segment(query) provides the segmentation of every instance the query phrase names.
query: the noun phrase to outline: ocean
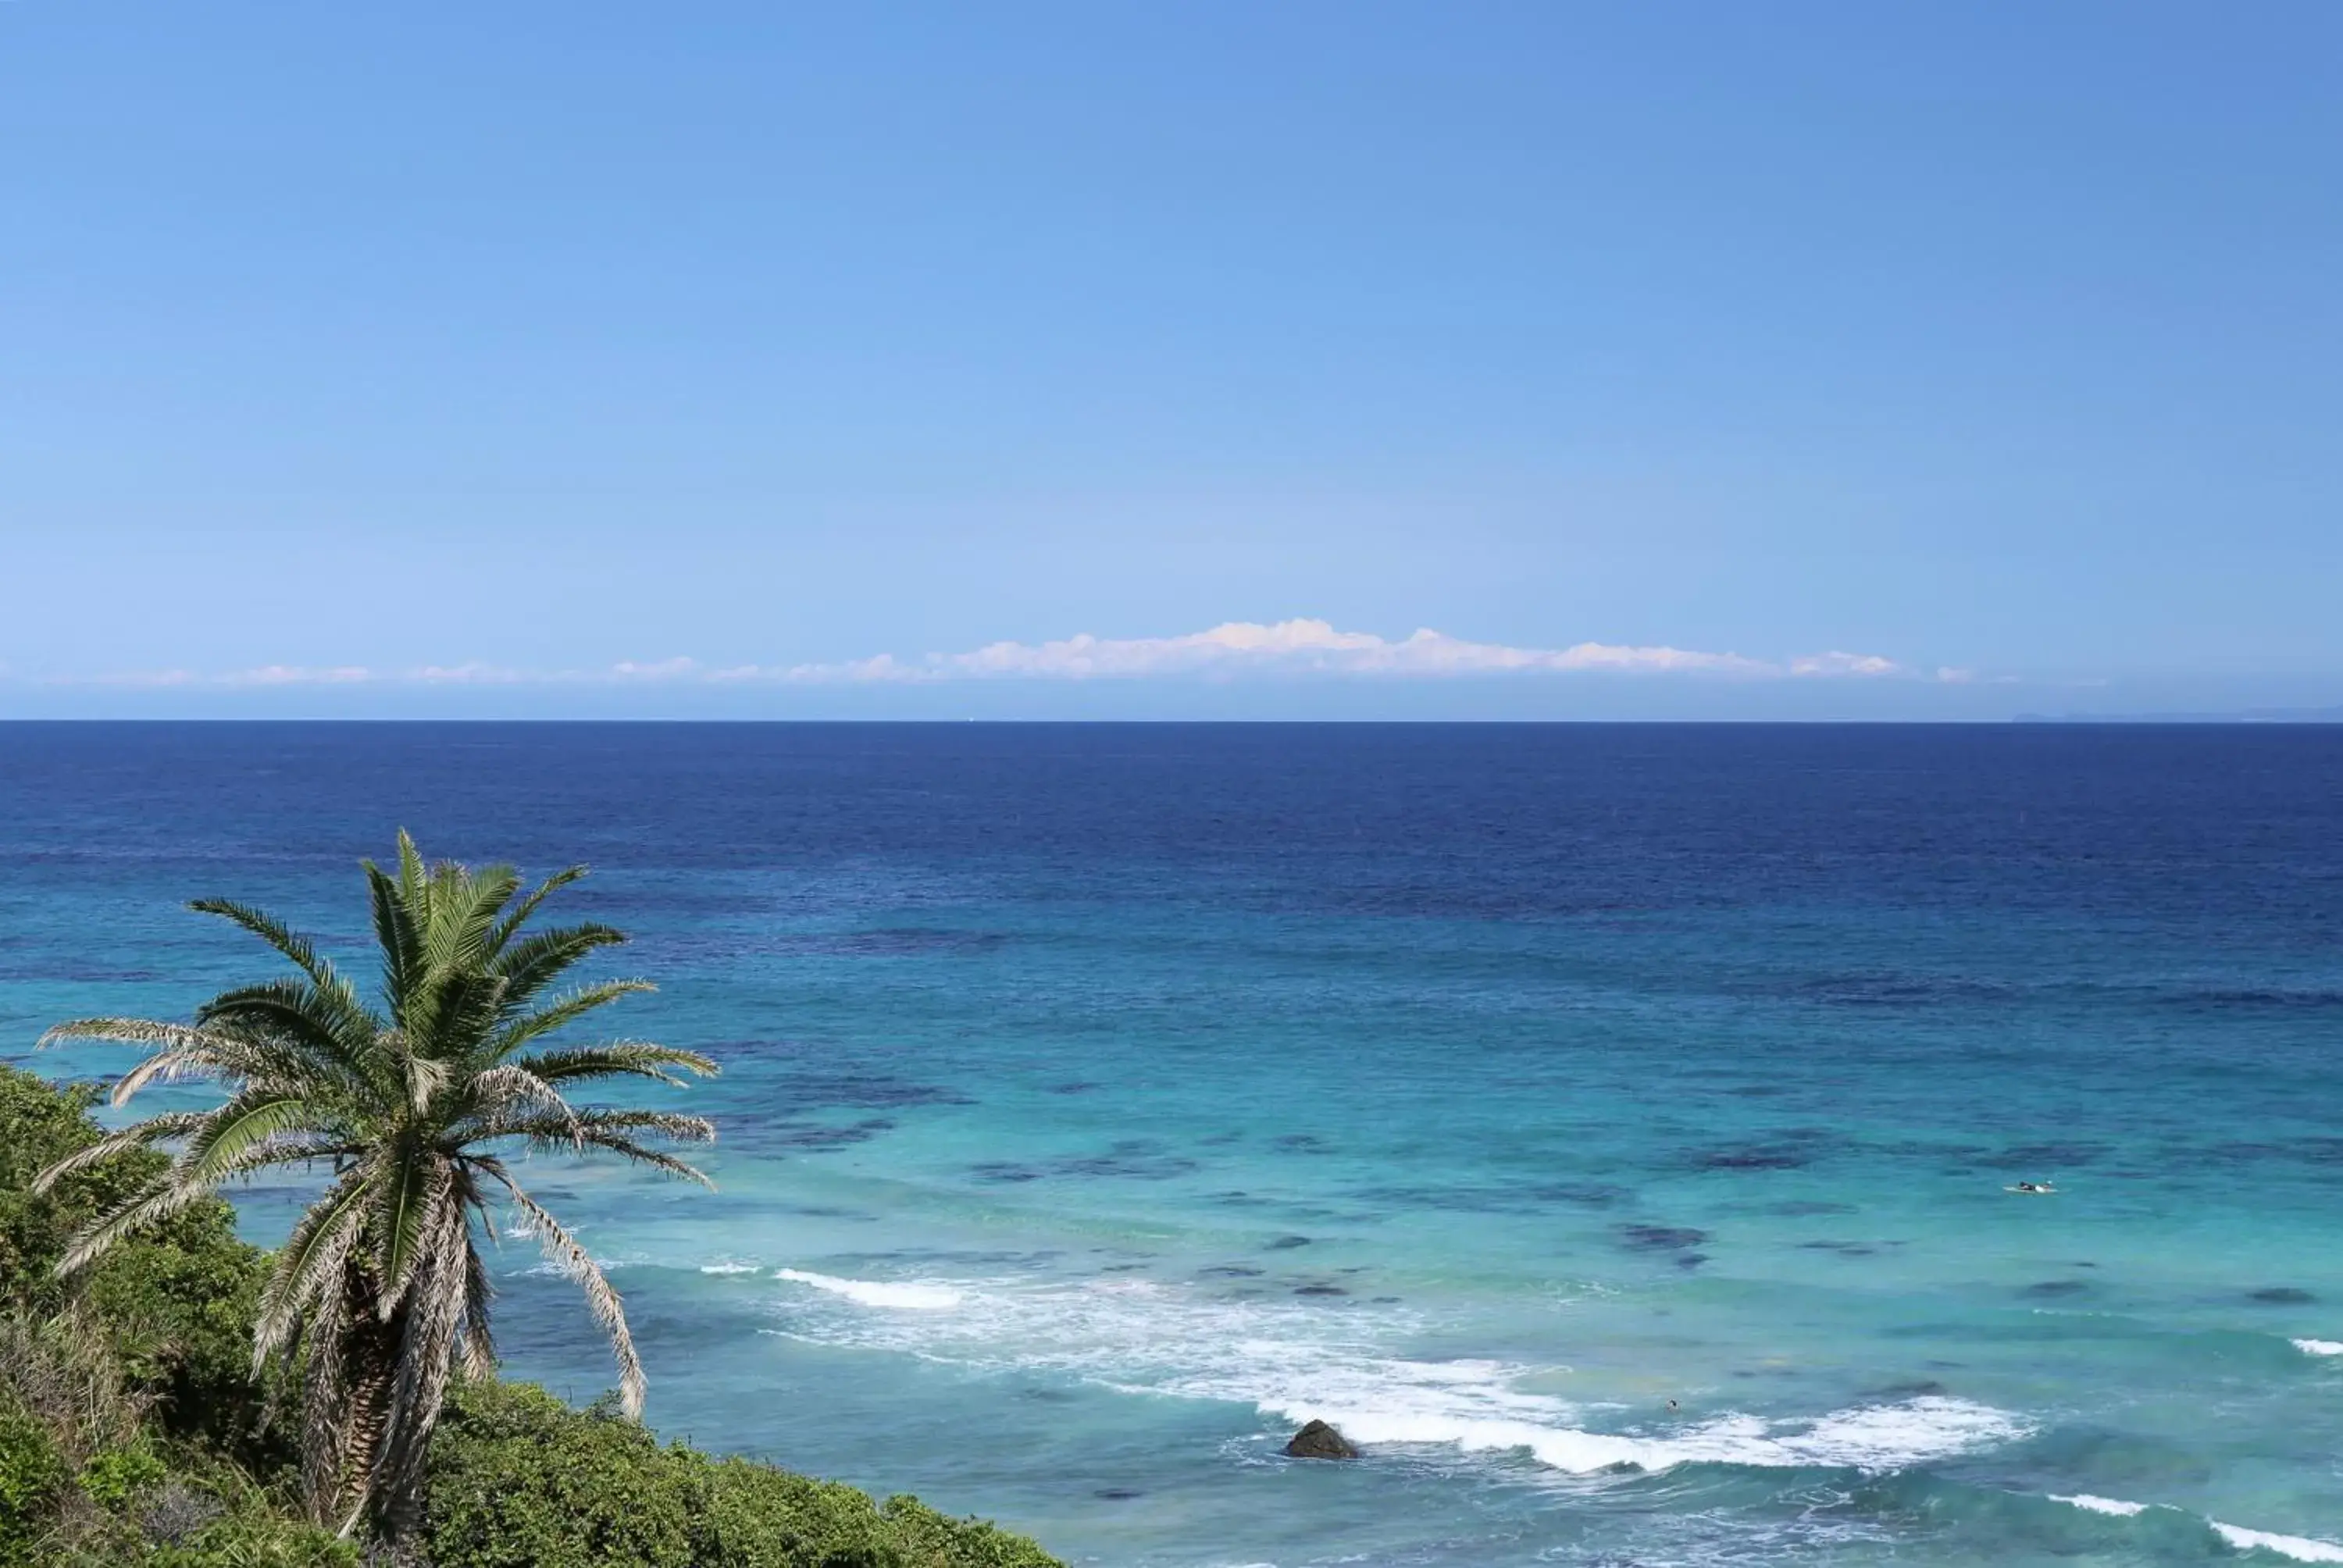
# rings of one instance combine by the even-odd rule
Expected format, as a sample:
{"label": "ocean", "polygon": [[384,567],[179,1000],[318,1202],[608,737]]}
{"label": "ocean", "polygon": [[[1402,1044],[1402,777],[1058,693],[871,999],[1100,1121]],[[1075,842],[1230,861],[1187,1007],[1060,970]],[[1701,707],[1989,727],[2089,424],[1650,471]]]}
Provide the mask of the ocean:
{"label": "ocean", "polygon": [[[181,1016],[211,990],[267,971],[258,945],[181,907],[204,894],[262,902],[366,965],[360,857],[386,858],[402,825],[434,856],[596,868],[567,906],[634,933],[615,966],[662,988],[610,1015],[626,1032],[714,1054],[724,1075],[670,1101],[714,1118],[717,1193],[540,1159],[529,1175],[625,1292],[662,1432],[1002,1521],[1081,1564],[1167,1568],[1362,1564],[2102,1564],[2343,1560],[2343,728],[2180,727],[232,724],[0,725],[0,1054],[62,1077],[120,1070],[119,1050],[29,1051],[45,1024],[94,1010]],[[585,1309],[520,1241],[499,1254],[507,1368],[584,1401],[612,1380]],[[1367,1451],[1356,1463],[1287,1461],[1281,1444],[1310,1417],[1332,1420]],[[303,1189],[269,1185],[239,1195],[249,1234],[279,1235]]]}

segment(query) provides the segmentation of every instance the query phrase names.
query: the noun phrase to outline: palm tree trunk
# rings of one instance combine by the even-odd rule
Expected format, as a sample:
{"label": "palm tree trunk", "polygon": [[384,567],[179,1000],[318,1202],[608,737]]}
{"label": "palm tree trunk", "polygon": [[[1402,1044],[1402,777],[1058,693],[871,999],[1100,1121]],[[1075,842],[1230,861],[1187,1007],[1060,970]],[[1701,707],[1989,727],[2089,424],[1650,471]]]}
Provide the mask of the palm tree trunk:
{"label": "palm tree trunk", "polygon": [[420,1524],[419,1509],[382,1495],[377,1484],[392,1415],[399,1346],[405,1335],[404,1311],[396,1311],[387,1322],[380,1318],[377,1294],[369,1271],[354,1261],[345,1273],[337,1342],[320,1351],[334,1362],[329,1374],[337,1381],[339,1446],[319,1503],[328,1523],[344,1527],[365,1520],[372,1533],[395,1546]]}

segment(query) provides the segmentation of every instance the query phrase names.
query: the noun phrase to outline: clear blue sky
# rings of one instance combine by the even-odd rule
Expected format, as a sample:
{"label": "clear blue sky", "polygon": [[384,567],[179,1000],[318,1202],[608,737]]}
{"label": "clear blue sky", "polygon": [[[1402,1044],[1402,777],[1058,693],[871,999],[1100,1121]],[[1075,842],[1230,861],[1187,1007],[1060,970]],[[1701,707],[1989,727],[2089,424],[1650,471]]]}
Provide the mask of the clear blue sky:
{"label": "clear blue sky", "polygon": [[[291,6],[11,0],[0,25],[0,714],[234,712],[1864,714],[1918,716],[2343,702],[2343,5],[1672,4]],[[1305,618],[1328,624],[1270,648],[1154,639]],[[1106,672],[1040,645],[1080,633],[1111,640]],[[1657,648],[1745,660],[1668,670]],[[1453,641],[1393,649],[1420,627]]]}

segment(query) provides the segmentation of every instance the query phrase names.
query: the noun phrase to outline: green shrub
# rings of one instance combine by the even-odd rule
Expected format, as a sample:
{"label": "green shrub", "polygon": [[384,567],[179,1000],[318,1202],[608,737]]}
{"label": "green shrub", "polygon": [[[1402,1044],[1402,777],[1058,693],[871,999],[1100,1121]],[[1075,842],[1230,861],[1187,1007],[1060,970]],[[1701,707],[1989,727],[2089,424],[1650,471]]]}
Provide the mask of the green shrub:
{"label": "green shrub", "polygon": [[127,1447],[103,1451],[84,1463],[76,1479],[83,1494],[100,1508],[110,1513],[123,1513],[136,1497],[164,1481],[169,1473],[162,1461],[141,1443]]}
{"label": "green shrub", "polygon": [[262,1434],[266,1392],[250,1375],[251,1323],[266,1254],[236,1238],[232,1208],[217,1199],[201,1202],[117,1247],[72,1286],[55,1279],[54,1267],[75,1231],[90,1218],[137,1189],[167,1161],[162,1154],[145,1151],[127,1152],[73,1175],[42,1196],[29,1191],[37,1171],[100,1136],[87,1111],[96,1094],[85,1086],[58,1088],[15,1069],[0,1067],[0,1304],[35,1319],[50,1318],[78,1301],[103,1332],[124,1380],[146,1402],[166,1434],[202,1440],[262,1469],[283,1465],[292,1457],[281,1440]]}
{"label": "green shrub", "polygon": [[0,1565],[12,1568],[42,1562],[41,1547],[52,1531],[55,1507],[70,1484],[70,1469],[43,1423],[11,1402],[0,1402]]}
{"label": "green shrub", "polygon": [[428,1548],[439,1568],[1058,1568],[1036,1544],[981,1523],[950,1519],[908,1498],[882,1506],[852,1487],[810,1480],[747,1460],[712,1458],[679,1443],[662,1447],[644,1429],[600,1411],[576,1412],[531,1385],[495,1383],[464,1388],[451,1402],[431,1451]]}
{"label": "green shrub", "polygon": [[201,1528],[182,1544],[154,1546],[140,1562],[140,1568],[358,1568],[362,1559],[357,1546],[318,1527],[259,1510],[246,1510],[221,1517]]}

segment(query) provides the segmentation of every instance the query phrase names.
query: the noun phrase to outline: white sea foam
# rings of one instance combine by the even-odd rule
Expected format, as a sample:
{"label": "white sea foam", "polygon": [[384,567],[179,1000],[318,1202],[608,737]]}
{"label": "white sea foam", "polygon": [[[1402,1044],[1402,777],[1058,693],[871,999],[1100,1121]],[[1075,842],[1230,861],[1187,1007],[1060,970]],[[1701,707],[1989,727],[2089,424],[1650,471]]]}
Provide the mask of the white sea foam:
{"label": "white sea foam", "polygon": [[1809,1420],[1771,1420],[1740,1413],[1660,1430],[1602,1432],[1585,1430],[1569,1402],[1523,1386],[1533,1376],[1562,1370],[1481,1360],[1424,1361],[1393,1354],[1390,1346],[1422,1326],[1403,1311],[1358,1303],[1338,1312],[1294,1302],[1227,1300],[1141,1280],[1067,1283],[880,1285],[784,1270],[779,1274],[863,1307],[966,1307],[960,1312],[847,1312],[799,1301],[783,1304],[784,1333],[815,1342],[887,1349],[988,1370],[1055,1372],[1133,1393],[1243,1402],[1284,1423],[1325,1418],[1364,1443],[1439,1445],[1466,1452],[1523,1451],[1552,1468],[1581,1473],[1624,1464],[1656,1471],[1693,1462],[1890,1471],[2025,1435],[2026,1424],[2008,1413],[1966,1401],[1935,1396],[1846,1409]]}
{"label": "white sea foam", "polygon": [[721,1275],[754,1274],[761,1271],[761,1264],[730,1261],[719,1261],[700,1265],[699,1271],[704,1274]]}
{"label": "white sea foam", "polygon": [[774,1271],[776,1278],[799,1283],[870,1307],[918,1311],[949,1311],[961,1305],[965,1292],[954,1286],[926,1282],[891,1282],[863,1281],[785,1268]]}
{"label": "white sea foam", "polygon": [[1886,1472],[2020,1436],[2025,1426],[2004,1412],[1958,1399],[1922,1398],[1896,1404],[1851,1408],[1808,1422],[1780,1422],[1733,1413],[1669,1434],[1603,1433],[1539,1422],[1477,1420],[1396,1400],[1346,1406],[1319,1402],[1262,1402],[1262,1411],[1293,1422],[1321,1413],[1360,1442],[1449,1445],[1468,1452],[1523,1450],[1549,1467],[1582,1474],[1624,1464],[1655,1472],[1701,1462],[1774,1468],[1829,1467]]}
{"label": "white sea foam", "polygon": [[2343,1563],[2343,1544],[2233,1526],[2217,1521],[2207,1521],[2213,1530],[2227,1543],[2240,1551],[2260,1549],[2308,1563]]}
{"label": "white sea foam", "polygon": [[2146,1512],[2149,1505],[2087,1494],[2058,1495],[2053,1494],[2050,1501],[2065,1503],[2090,1512],[2123,1517],[2136,1516]]}
{"label": "white sea foam", "polygon": [[2318,1339],[2299,1338],[2291,1341],[2292,1344],[2302,1352],[2312,1356],[2326,1357],[2343,1355],[2343,1342]]}
{"label": "white sea foam", "polygon": [[[2207,1519],[2204,1523],[2227,1544],[2239,1551],[2264,1550],[2307,1563],[2343,1563],[2343,1545],[2314,1539],[2249,1529]],[[2151,1505],[2084,1494],[2053,1495],[2051,1500],[2095,1513],[2127,1518],[2147,1513]]]}

